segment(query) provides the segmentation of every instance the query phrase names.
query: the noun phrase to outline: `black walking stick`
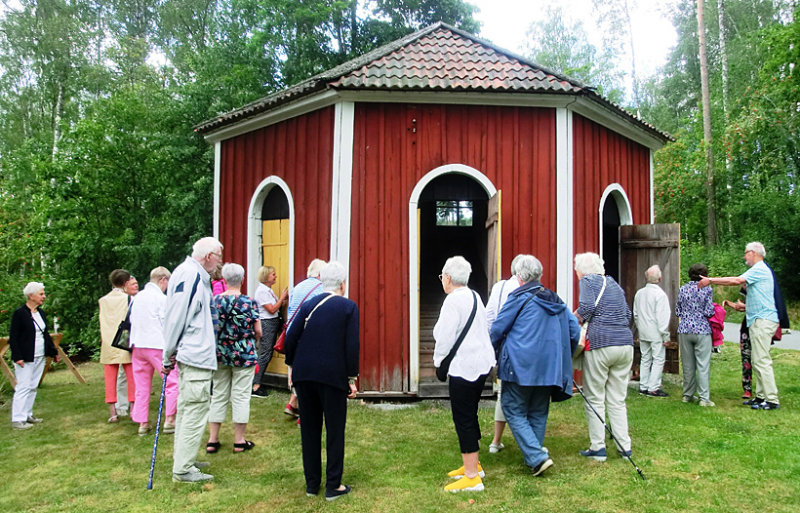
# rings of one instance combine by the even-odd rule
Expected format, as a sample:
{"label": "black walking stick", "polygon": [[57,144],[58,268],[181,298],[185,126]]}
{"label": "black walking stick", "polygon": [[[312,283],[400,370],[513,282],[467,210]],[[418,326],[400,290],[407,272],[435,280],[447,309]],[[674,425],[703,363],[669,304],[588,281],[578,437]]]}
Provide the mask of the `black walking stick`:
{"label": "black walking stick", "polygon": [[147,487],[147,490],[152,490],[153,486],[153,477],[159,436],[161,423],[161,419],[165,395],[166,383],[169,374],[165,374],[161,377],[163,378],[162,387],[159,404],[158,415],[156,421],[156,428],[153,448],[150,468],[149,479]]}
{"label": "black walking stick", "polygon": [[619,448],[619,450],[624,457],[627,458],[636,470],[643,480],[647,480],[642,471],[634,462],[631,457],[624,449],[620,443],[613,434],[611,429],[605,422],[591,403],[587,399],[581,387],[573,379],[573,383],[575,387],[581,395],[586,403],[592,410],[604,426],[611,438]]}

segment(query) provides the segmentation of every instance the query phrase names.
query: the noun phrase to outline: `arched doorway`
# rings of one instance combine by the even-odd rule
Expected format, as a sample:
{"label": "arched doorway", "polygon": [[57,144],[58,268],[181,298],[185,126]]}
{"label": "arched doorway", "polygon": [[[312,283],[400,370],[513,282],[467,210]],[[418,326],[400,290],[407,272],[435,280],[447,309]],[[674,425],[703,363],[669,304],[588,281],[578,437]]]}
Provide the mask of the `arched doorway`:
{"label": "arched doorway", "polygon": [[411,390],[422,396],[435,396],[446,395],[446,386],[436,381],[433,360],[434,342],[432,332],[445,296],[438,277],[447,258],[457,255],[465,257],[472,266],[469,286],[481,295],[484,302],[488,296],[489,282],[495,281],[499,249],[497,226],[498,192],[487,178],[476,170],[460,165],[449,165],[430,172],[417,184],[412,195],[409,212],[411,252],[410,272],[411,286]]}
{"label": "arched doorway", "polygon": [[611,184],[606,189],[601,199],[599,216],[600,222],[600,255],[605,262],[605,268],[606,274],[612,277],[619,283],[620,279],[620,247],[619,230],[620,226],[632,224],[632,216],[629,201],[623,188],[618,184]]}

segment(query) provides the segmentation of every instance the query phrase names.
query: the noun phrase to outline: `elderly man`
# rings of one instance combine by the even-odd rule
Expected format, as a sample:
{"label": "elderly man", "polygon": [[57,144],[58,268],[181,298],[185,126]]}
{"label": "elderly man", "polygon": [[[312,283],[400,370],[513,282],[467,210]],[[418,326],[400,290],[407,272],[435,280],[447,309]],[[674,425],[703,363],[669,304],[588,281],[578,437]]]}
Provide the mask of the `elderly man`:
{"label": "elderly man", "polygon": [[639,335],[641,355],[640,380],[639,393],[645,395],[653,397],[668,397],[667,393],[660,389],[665,358],[665,347],[670,339],[669,326],[671,311],[668,297],[663,289],[658,285],[663,277],[659,265],[652,265],[645,273],[647,284],[635,294],[633,305],[633,315]]}
{"label": "elderly man", "polygon": [[510,294],[491,329],[491,339],[495,349],[499,351],[499,377],[503,383],[502,405],[505,416],[527,465],[531,467],[534,476],[538,476],[554,464],[543,447],[550,401],[558,402],[572,398],[572,357],[580,337],[580,328],[577,320],[557,294],[541,286],[542,265],[534,256],[526,255],[517,262],[516,273],[522,285]]}
{"label": "elderly man", "polygon": [[715,278],[703,277],[698,283],[698,287],[702,288],[709,285],[736,286],[747,285],[746,322],[749,329],[752,348],[752,366],[757,380],[756,397],[744,403],[754,409],[773,410],[779,409],[778,391],[775,383],[770,352],[771,341],[779,325],[779,320],[774,293],[774,277],[771,270],[764,261],[766,252],[762,242],[752,242],[746,245],[744,259],[749,269],[743,274],[737,277],[719,277]]}
{"label": "elderly man", "polygon": [[[167,288],[170,276],[169,270],[164,267],[155,267],[150,274],[150,280],[132,303],[130,316],[131,328],[130,341],[133,348],[132,353],[133,376],[135,387],[135,406],[131,414],[133,421],[140,424],[138,432],[139,436],[145,436],[150,432],[149,409],[152,380],[154,373],[161,370],[164,344],[163,328],[166,302],[165,292]],[[163,433],[167,434],[174,433],[178,391],[178,372],[168,373],[165,396],[166,416]]]}
{"label": "elderly man", "polygon": [[192,255],[174,269],[167,290],[167,299],[164,323],[164,347],[162,359],[165,374],[171,370],[176,361],[179,370],[178,385],[179,390],[173,459],[173,482],[200,482],[213,479],[212,475],[200,472],[199,467],[204,466],[195,460],[206,426],[209,412],[212,377],[217,368],[216,345],[212,314],[212,293],[209,274],[222,260],[222,244],[210,236],[197,241],[194,245]]}

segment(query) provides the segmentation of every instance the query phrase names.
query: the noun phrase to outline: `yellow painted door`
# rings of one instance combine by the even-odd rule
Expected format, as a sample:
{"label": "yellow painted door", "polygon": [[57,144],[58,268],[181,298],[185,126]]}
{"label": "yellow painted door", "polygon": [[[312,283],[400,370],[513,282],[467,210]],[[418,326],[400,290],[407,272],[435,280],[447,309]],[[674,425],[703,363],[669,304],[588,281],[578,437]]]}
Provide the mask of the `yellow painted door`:
{"label": "yellow painted door", "polygon": [[[275,267],[277,279],[272,288],[278,297],[289,284],[289,219],[282,219],[262,221],[262,243],[263,265]],[[266,372],[284,375],[288,374],[284,355],[274,352],[273,357],[268,366]]]}

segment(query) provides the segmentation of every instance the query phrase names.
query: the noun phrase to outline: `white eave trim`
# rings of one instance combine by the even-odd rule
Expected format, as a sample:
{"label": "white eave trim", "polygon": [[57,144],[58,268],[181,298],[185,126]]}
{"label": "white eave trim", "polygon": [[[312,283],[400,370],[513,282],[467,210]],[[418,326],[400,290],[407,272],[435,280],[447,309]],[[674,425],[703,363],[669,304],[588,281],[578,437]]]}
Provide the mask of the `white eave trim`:
{"label": "white eave trim", "polygon": [[529,93],[468,92],[430,91],[368,91],[340,90],[339,95],[344,100],[363,103],[406,103],[429,104],[462,105],[503,106],[557,108],[566,106],[575,100],[575,96],[567,93],[557,94]]}
{"label": "white eave trim", "polygon": [[585,97],[579,97],[575,103],[571,104],[570,109],[574,112],[603,126],[617,133],[652,150],[657,150],[661,148],[666,144],[659,139],[631,122],[625,116],[597,102]]}

